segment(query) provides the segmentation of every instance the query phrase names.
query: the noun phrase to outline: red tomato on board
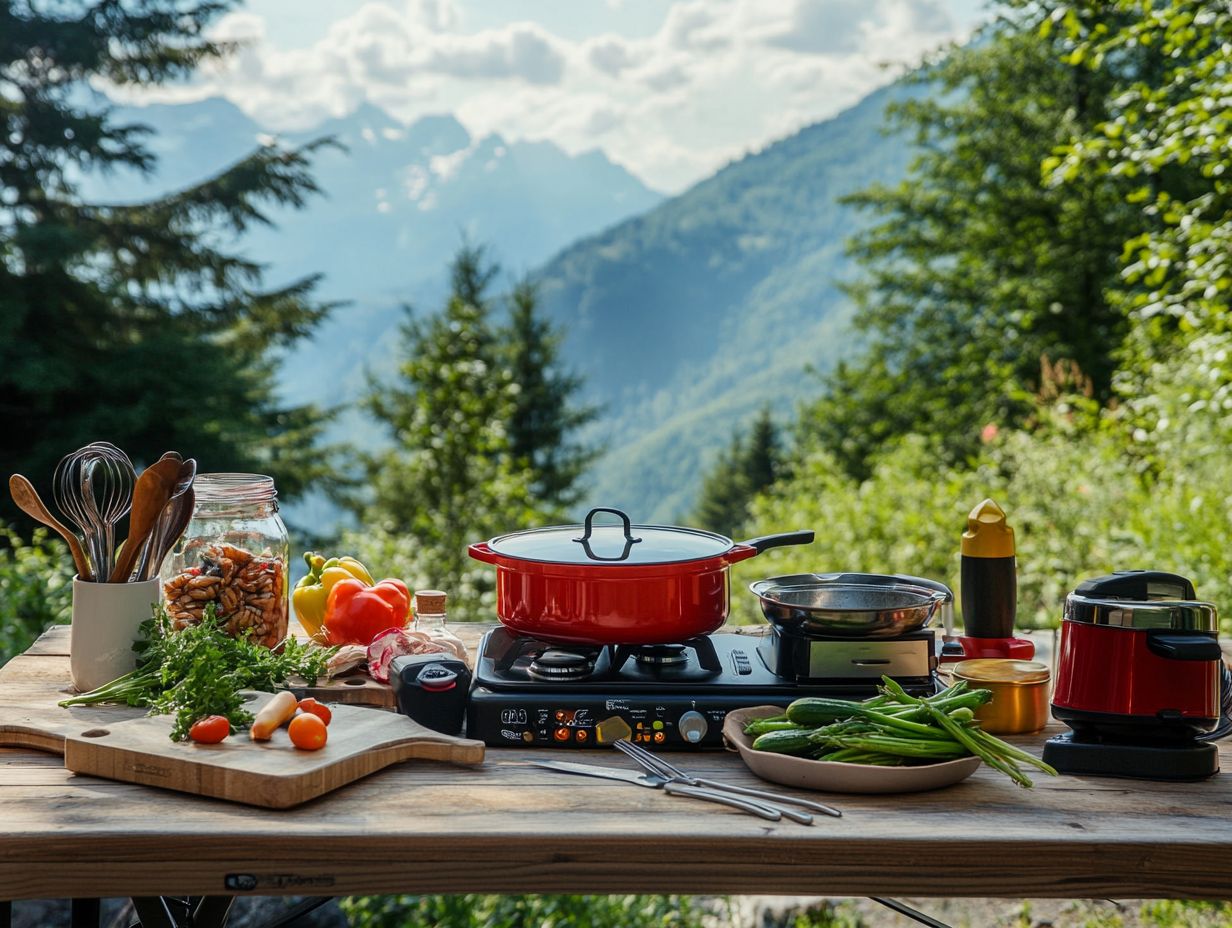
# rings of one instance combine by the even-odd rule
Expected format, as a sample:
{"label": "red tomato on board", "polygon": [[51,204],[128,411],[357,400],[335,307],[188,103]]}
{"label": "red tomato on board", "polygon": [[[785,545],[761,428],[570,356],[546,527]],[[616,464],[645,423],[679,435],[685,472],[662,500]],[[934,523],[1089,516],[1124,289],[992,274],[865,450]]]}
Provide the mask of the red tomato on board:
{"label": "red tomato on board", "polygon": [[225,739],[230,733],[230,723],[227,717],[219,715],[214,715],[200,719],[189,728],[189,739],[201,744],[216,744]]}

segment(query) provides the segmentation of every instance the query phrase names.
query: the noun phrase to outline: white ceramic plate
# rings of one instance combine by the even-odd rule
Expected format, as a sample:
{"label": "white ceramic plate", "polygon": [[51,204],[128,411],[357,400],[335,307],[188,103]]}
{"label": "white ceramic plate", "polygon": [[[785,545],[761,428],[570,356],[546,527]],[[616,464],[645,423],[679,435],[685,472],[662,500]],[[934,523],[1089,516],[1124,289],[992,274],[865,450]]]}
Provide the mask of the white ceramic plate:
{"label": "white ceramic plate", "polygon": [[762,706],[733,711],[726,716],[723,733],[726,743],[737,751],[748,768],[760,778],[787,786],[833,792],[874,794],[920,792],[952,785],[970,776],[981,764],[980,758],[972,756],[933,764],[905,767],[884,767],[823,761],[753,750],[752,739],[744,734],[744,726],[749,720],[782,714],[782,707]]}

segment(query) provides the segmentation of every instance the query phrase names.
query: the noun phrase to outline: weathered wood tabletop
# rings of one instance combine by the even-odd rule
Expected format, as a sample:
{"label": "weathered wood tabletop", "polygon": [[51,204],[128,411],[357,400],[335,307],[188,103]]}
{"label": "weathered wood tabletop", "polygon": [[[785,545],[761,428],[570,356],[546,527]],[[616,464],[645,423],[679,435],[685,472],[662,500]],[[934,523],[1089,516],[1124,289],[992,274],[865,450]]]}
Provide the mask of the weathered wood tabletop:
{"label": "weathered wood tabletop", "polygon": [[[490,749],[486,764],[474,770],[421,761],[394,767],[292,810],[271,811],[72,774],[56,755],[25,749],[0,749],[0,899],[88,896],[263,894],[335,895],[391,892],[614,893],[635,892],[1038,897],[1232,897],[1232,775],[1190,785],[1042,776],[1028,792],[985,768],[954,788],[912,796],[822,796],[844,810],[843,819],[820,818],[814,827],[765,821],[720,807],[618,783],[561,775],[526,765],[529,760],[555,756],[625,767],[617,753]],[[0,705],[10,721],[53,703],[68,686],[67,630],[54,629],[0,671]],[[694,772],[758,786],[733,754],[673,755]],[[131,709],[74,709],[67,718],[86,727]],[[1018,740],[1037,751],[1043,736]],[[1223,747],[1224,770],[1232,768],[1232,751]]]}

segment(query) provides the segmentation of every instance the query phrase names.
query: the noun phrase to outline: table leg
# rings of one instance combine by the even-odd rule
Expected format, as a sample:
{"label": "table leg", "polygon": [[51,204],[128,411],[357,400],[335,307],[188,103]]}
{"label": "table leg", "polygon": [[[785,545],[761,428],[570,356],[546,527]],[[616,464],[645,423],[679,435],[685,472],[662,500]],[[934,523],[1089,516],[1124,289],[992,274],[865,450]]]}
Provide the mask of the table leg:
{"label": "table leg", "polygon": [[180,924],[163,897],[133,897],[131,901],[135,912],[139,920],[141,928],[180,928]]}
{"label": "table leg", "polygon": [[207,896],[201,898],[194,909],[191,922],[192,928],[225,928],[229,913],[235,898],[231,896]]}
{"label": "table leg", "polygon": [[174,897],[133,897],[132,903],[139,920],[140,928],[225,928],[234,897],[227,896],[185,898]]}
{"label": "table leg", "polygon": [[945,924],[896,900],[880,897],[870,897],[870,900],[886,907],[912,920],[931,928],[951,928]]}
{"label": "table leg", "polygon": [[278,916],[273,920],[265,924],[260,928],[294,928],[295,924],[301,917],[331,901],[335,897],[307,897]]}
{"label": "table leg", "polygon": [[71,903],[71,928],[99,928],[101,909],[101,900],[96,898],[72,898]]}
{"label": "table leg", "polygon": [[0,901],[0,928],[11,928],[12,901]]}

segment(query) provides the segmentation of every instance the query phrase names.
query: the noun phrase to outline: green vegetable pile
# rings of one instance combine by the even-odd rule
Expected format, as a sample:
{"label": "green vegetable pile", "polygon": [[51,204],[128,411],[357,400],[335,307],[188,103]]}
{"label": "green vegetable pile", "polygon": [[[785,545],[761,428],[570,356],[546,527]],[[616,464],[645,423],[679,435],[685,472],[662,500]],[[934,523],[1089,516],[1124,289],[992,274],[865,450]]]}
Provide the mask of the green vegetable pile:
{"label": "green vegetable pile", "polygon": [[162,605],[155,607],[151,618],[142,624],[135,648],[138,668],[95,690],[59,702],[62,707],[114,703],[150,707],[150,715],[175,713],[171,739],[184,741],[193,722],[210,715],[225,715],[229,720],[233,731],[248,726],[254,717],[244,706],[243,690],[271,691],[284,687],[296,675],[311,685],[325,673],[327,660],[337,650],[303,645],[289,637],[273,650],[252,642],[247,634],[234,638],[225,631],[212,606],[207,606],[201,623],[177,631]]}
{"label": "green vegetable pile", "polygon": [[861,703],[812,697],[795,700],[783,715],[755,720],[746,725],[744,733],[755,736],[754,749],[844,763],[895,766],[938,762],[974,755],[1027,789],[1033,785],[1021,765],[1033,766],[1052,776],[1057,771],[1037,758],[981,730],[973,711],[992,697],[988,689],[971,689],[961,681],[940,693],[923,699],[910,696],[894,680],[884,676],[879,695]]}

